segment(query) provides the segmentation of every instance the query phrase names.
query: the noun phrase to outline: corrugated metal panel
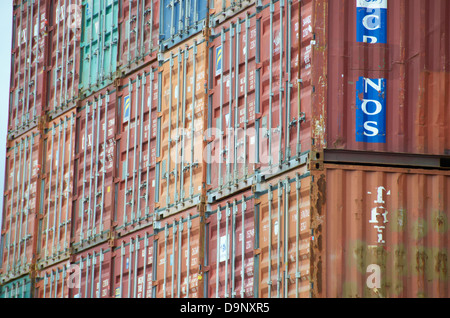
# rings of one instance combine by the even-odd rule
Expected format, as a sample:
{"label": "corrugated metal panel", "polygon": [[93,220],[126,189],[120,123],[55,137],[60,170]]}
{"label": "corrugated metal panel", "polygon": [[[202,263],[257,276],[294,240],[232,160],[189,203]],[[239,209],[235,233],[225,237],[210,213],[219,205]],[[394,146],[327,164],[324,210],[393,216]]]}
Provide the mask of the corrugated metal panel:
{"label": "corrugated metal panel", "polygon": [[69,288],[70,298],[110,298],[112,294],[112,288],[113,284],[112,277],[113,266],[112,249],[107,242],[94,248],[86,250],[73,256],[71,262],[71,271],[67,283],[72,285]]}
{"label": "corrugated metal panel", "polygon": [[168,208],[172,207],[181,209],[185,209],[189,206],[196,205],[202,192],[203,178],[203,158],[205,150],[203,148],[203,135],[205,91],[205,75],[207,47],[205,41],[197,42],[192,40],[193,44],[189,46],[179,48],[166,54],[164,61],[160,67],[159,82],[161,88],[159,98],[157,140],[161,141],[157,148],[157,164],[156,168],[159,173],[156,177],[156,204],[164,215],[172,213]]}
{"label": "corrugated metal panel", "polygon": [[93,93],[98,91],[112,83],[116,75],[118,46],[119,40],[119,29],[118,22],[119,0],[106,1],[96,0],[89,0],[82,3],[83,20],[81,30],[80,57],[80,79],[79,88],[83,98]]}
{"label": "corrugated metal panel", "polygon": [[153,280],[154,269],[153,242],[153,227],[150,226],[144,229],[120,238],[115,241],[114,256],[114,288],[112,297],[119,298],[152,298]]}
{"label": "corrugated metal panel", "polygon": [[116,149],[116,118],[118,109],[115,87],[108,87],[83,101],[77,113],[77,136],[75,169],[74,173],[76,181],[76,204],[74,208],[73,218],[74,225],[72,237],[74,240],[73,245],[75,252],[107,239],[114,221],[115,205],[119,199],[114,186],[115,161],[117,156]]}
{"label": "corrugated metal panel", "polygon": [[255,229],[255,235],[258,242],[257,251],[257,256],[255,260],[255,296],[263,298],[305,298],[309,297],[310,285],[309,275],[310,261],[310,254],[309,250],[311,238],[310,225],[310,198],[309,200],[311,178],[306,166],[292,171],[282,177],[277,178],[260,185],[258,190],[259,198],[259,203],[255,202],[258,206],[258,225]]}
{"label": "corrugated metal panel", "polygon": [[126,74],[147,63],[157,58],[159,36],[159,22],[160,2],[153,0],[139,0],[135,1],[129,0],[124,0],[121,5],[120,41],[119,54],[119,61],[121,71]]}
{"label": "corrugated metal panel", "polygon": [[121,116],[117,125],[121,135],[120,142],[120,153],[118,175],[119,182],[118,189],[118,197],[122,199],[117,201],[117,226],[115,230],[121,233],[126,233],[139,227],[146,225],[153,221],[155,196],[155,175],[157,132],[158,79],[157,66],[153,64],[138,73],[122,79],[122,85],[119,89],[119,104]]}
{"label": "corrugated metal panel", "polygon": [[42,221],[39,234],[38,251],[39,255],[38,266],[41,268],[69,257],[69,253],[72,223],[71,224],[72,208],[73,165],[75,150],[74,152],[76,129],[75,131],[76,115],[75,109],[73,111],[54,120],[48,124],[44,137],[44,151],[42,159],[43,167],[43,174],[41,192],[41,197],[43,201],[40,207],[39,213],[42,217]]}
{"label": "corrugated metal panel", "polygon": [[[326,9],[328,22],[327,44],[328,60],[327,64],[328,98],[326,109],[327,123],[322,133],[326,134],[326,148],[423,154],[450,155],[450,115],[447,110],[450,104],[449,92],[450,88],[450,27],[448,20],[450,13],[450,4],[447,0],[435,1],[414,0],[416,1],[379,1],[387,5],[386,14],[379,10],[371,15],[372,9],[357,8],[357,1],[329,1]],[[371,43],[374,38],[367,38],[365,43],[357,39],[357,32],[365,29],[364,24],[367,19],[372,24],[366,27],[379,28],[386,38],[386,43]]]}
{"label": "corrugated metal panel", "polygon": [[51,31],[51,41],[49,51],[49,56],[50,62],[48,76],[48,103],[46,109],[48,114],[53,118],[65,111],[76,106],[78,92],[80,61],[79,47],[82,15],[81,8],[81,0],[75,0],[67,1],[59,0],[51,5],[52,10],[50,19],[51,23],[50,27]]}
{"label": "corrugated metal panel", "polygon": [[154,286],[153,297],[160,298],[197,298],[202,296],[199,293],[199,284],[202,282],[199,279],[199,272],[201,264],[200,252],[202,242],[200,238],[200,223],[199,210],[195,207],[165,219],[155,224],[155,236],[154,255],[155,259],[153,263],[157,265],[153,276],[155,281]]}
{"label": "corrugated metal panel", "polygon": [[441,171],[368,167],[359,166],[325,165],[326,175],[326,214],[321,223],[324,228],[321,239],[323,255],[322,281],[323,297],[391,297],[414,298],[418,297],[437,298],[449,298],[448,255],[448,248],[450,241],[448,222],[450,215],[450,173]]}
{"label": "corrugated metal panel", "polygon": [[15,25],[13,29],[15,33],[13,37],[11,80],[10,91],[9,124],[8,129],[10,138],[15,138],[25,132],[35,127],[38,123],[39,116],[43,115],[46,99],[46,72],[44,72],[46,63],[48,34],[47,33],[49,13],[48,7],[49,2],[42,0],[38,0],[33,2],[23,2],[14,8]]}
{"label": "corrugated metal panel", "polygon": [[14,141],[8,150],[6,164],[7,168],[5,189],[6,191],[6,198],[4,202],[3,225],[2,234],[5,234],[4,238],[2,269],[3,279],[8,280],[28,272],[33,259],[33,249],[37,239],[37,235],[35,227],[38,197],[37,192],[40,169],[39,160],[39,145],[40,135],[37,130],[33,130]]}
{"label": "corrugated metal panel", "polygon": [[205,292],[205,297],[226,298],[233,297],[250,298],[255,296],[254,288],[255,284],[254,279],[254,251],[256,242],[255,239],[255,218],[257,218],[258,206],[255,206],[255,197],[251,190],[243,192],[243,193],[213,204],[209,208],[205,233],[206,245],[208,249],[205,260],[205,265],[210,267],[205,277],[207,276],[208,288]]}
{"label": "corrugated metal panel", "polygon": [[242,11],[248,7],[254,5],[256,1],[234,0],[209,0],[209,4],[210,24],[211,27],[217,27],[227,19],[231,17],[235,17],[240,11]]}
{"label": "corrugated metal panel", "polygon": [[36,280],[35,292],[34,297],[39,298],[68,298],[69,296],[70,281],[69,276],[70,276],[72,267],[71,268],[70,263],[67,259],[65,262],[49,267],[44,270],[40,271]]}
{"label": "corrugated metal panel", "polygon": [[160,9],[160,28],[159,32],[160,46],[160,52],[169,49],[199,32],[204,30],[208,4],[206,0],[196,0],[186,1],[163,0]]}
{"label": "corrugated metal panel", "polygon": [[0,298],[32,298],[32,283],[31,278],[28,274],[27,276],[22,277],[8,283],[2,286],[0,290]]}

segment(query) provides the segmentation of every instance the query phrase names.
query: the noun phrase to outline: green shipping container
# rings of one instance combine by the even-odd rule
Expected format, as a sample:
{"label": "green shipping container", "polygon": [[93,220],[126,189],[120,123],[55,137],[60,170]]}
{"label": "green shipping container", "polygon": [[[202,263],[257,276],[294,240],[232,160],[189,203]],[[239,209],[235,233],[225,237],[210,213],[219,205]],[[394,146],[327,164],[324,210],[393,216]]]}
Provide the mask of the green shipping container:
{"label": "green shipping container", "polygon": [[119,36],[118,29],[118,24],[119,0],[84,0],[82,4],[83,13],[80,52],[81,56],[80,63],[80,87],[81,98],[88,96],[93,92],[101,89],[112,83],[115,78],[117,63],[117,50]]}
{"label": "green shipping container", "polygon": [[32,298],[32,282],[30,276],[25,276],[9,282],[0,287],[0,298]]}

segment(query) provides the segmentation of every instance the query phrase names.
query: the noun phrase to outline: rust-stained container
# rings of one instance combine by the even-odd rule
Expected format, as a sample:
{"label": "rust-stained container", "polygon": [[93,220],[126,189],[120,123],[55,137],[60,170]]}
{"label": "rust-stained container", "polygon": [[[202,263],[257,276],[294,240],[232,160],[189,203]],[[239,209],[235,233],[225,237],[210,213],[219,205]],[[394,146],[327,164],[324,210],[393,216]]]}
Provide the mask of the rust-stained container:
{"label": "rust-stained container", "polygon": [[156,181],[155,206],[166,216],[177,211],[186,209],[199,203],[203,189],[205,165],[203,163],[205,155],[203,140],[204,119],[206,115],[204,107],[205,103],[205,86],[207,67],[207,43],[201,35],[161,56],[158,78],[159,85],[157,134],[156,161]]}
{"label": "rust-stained container", "polygon": [[31,270],[31,266],[35,261],[35,246],[38,238],[36,226],[39,203],[39,188],[40,168],[39,151],[41,134],[37,129],[33,129],[19,138],[11,142],[7,151],[6,162],[4,208],[2,212],[3,216],[2,229],[3,245],[2,266],[1,270],[2,274],[2,280],[7,281],[27,273]]}
{"label": "rust-stained container", "polygon": [[71,257],[70,268],[68,275],[67,281],[69,292],[69,298],[110,298],[112,294],[113,278],[113,267],[112,248],[109,243],[104,243],[90,249],[75,254]]}
{"label": "rust-stained container", "polygon": [[154,242],[153,238],[154,236],[152,225],[138,231],[115,240],[114,256],[113,297],[118,298],[152,298],[154,268],[154,258],[153,254]]}
{"label": "rust-stained container", "polygon": [[118,198],[114,182],[116,150],[117,108],[116,88],[110,86],[82,101],[77,113],[76,134],[77,138],[75,148],[76,154],[74,164],[75,191],[74,196],[76,203],[73,210],[72,246],[76,252],[108,239],[113,225],[114,215]]}
{"label": "rust-stained container", "polygon": [[321,262],[312,264],[312,281],[316,286],[314,297],[359,297],[414,298],[418,297],[437,298],[448,298],[450,287],[448,272],[448,249],[450,242],[448,221],[450,217],[450,175],[448,171],[333,165],[326,165],[323,174],[327,177],[317,180],[317,185],[321,199],[311,203],[320,204],[321,214],[311,214],[311,219],[314,229],[314,243],[312,247],[315,258]]}
{"label": "rust-stained container", "polygon": [[8,137],[12,139],[37,126],[39,120],[39,116],[43,116],[46,103],[47,80],[45,69],[47,61],[48,23],[50,2],[42,0],[33,2],[17,1],[14,6],[13,15],[13,31],[11,73]]}
{"label": "rust-stained container", "polygon": [[82,13],[80,0],[53,1],[51,8],[50,18],[49,60],[50,64],[48,70],[48,102],[46,106],[46,113],[53,119],[69,109],[76,107],[78,98],[79,68],[80,70],[80,47],[81,27]]}
{"label": "rust-stained container", "polygon": [[35,288],[33,298],[69,298],[69,291],[70,281],[69,276],[71,273],[71,268],[69,260],[64,261],[64,262],[53,265],[42,270],[38,272],[36,279]]}
{"label": "rust-stained container", "polygon": [[205,280],[208,287],[203,297],[227,298],[231,297],[250,298],[255,297],[254,288],[255,284],[254,277],[254,272],[255,268],[254,264],[255,238],[255,217],[258,217],[258,207],[255,207],[255,196],[251,189],[242,193],[213,204],[208,209],[205,227],[205,247],[208,248],[205,254]]}
{"label": "rust-stained container", "polygon": [[72,190],[74,177],[73,175],[75,148],[75,139],[76,131],[75,127],[76,119],[76,111],[72,110],[48,123],[43,137],[42,172],[40,195],[42,201],[39,207],[39,214],[40,216],[38,238],[38,246],[37,250],[38,256],[37,264],[39,269],[47,267],[69,257],[72,223]]}
{"label": "rust-stained container", "polygon": [[[306,115],[310,106],[310,64],[308,52],[299,52],[300,33],[304,42],[311,40],[310,23],[311,19],[303,18],[301,27],[299,21],[299,2],[285,4],[279,2],[258,6],[253,6],[212,29],[209,57],[209,126],[212,130],[214,140],[210,145],[209,173],[208,180],[213,192],[231,188],[248,186],[251,178],[257,174],[268,176],[280,173],[306,161],[306,154],[310,149],[310,118]],[[302,16],[311,15],[311,2],[302,5]],[[300,67],[304,77],[302,83],[298,83],[297,79]],[[302,93],[300,101],[298,98],[300,89]]]}
{"label": "rust-stained container", "polygon": [[450,155],[450,115],[448,111],[450,104],[449,90],[450,86],[450,25],[448,21],[450,6],[447,0],[429,1],[383,1],[370,4],[366,1],[315,1],[315,12],[312,29],[316,31],[315,43],[312,47],[313,59],[312,69],[315,74],[313,84],[318,89],[313,94],[314,115],[313,138],[316,146],[325,149],[343,149],[348,150],[437,155]]}
{"label": "rust-stained container", "polygon": [[120,113],[117,124],[118,133],[120,137],[117,146],[119,150],[117,183],[119,199],[116,206],[116,225],[115,230],[119,233],[126,234],[140,227],[149,225],[153,221],[155,188],[155,169],[156,159],[157,129],[158,83],[157,66],[153,64],[122,79],[118,94],[118,109]]}
{"label": "rust-stained container", "polygon": [[154,289],[152,295],[156,298],[194,298],[203,297],[200,291],[203,280],[201,274],[201,270],[202,262],[200,250],[203,248],[201,239],[200,212],[196,206],[169,217],[155,222],[154,231],[154,245],[153,249],[154,257],[154,266],[153,283]]}
{"label": "rust-stained container", "polygon": [[262,184],[256,185],[255,191],[259,200],[255,202],[255,217],[258,222],[255,226],[255,239],[257,246],[255,246],[254,287],[254,297],[269,298],[307,298],[310,294],[310,282],[309,278],[310,262],[310,244],[311,240],[310,223],[310,186],[311,178],[306,165]]}
{"label": "rust-stained container", "polygon": [[148,63],[151,62],[157,58],[159,35],[159,19],[160,1],[150,0],[125,0],[121,5],[119,21],[120,39],[119,54],[119,68],[123,74],[127,74]]}

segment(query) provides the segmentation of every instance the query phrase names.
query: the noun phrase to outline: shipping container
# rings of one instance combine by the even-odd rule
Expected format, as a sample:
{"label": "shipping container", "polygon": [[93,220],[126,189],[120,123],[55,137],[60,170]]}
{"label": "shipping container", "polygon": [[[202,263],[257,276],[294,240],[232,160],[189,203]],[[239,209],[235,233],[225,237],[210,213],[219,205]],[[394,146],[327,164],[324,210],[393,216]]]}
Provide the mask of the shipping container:
{"label": "shipping container", "polygon": [[163,0],[160,6],[159,19],[160,23],[159,32],[159,51],[162,52],[172,48],[187,39],[192,37],[207,27],[208,0],[198,0],[186,1]]}
{"label": "shipping container", "polygon": [[119,20],[120,37],[119,58],[119,67],[123,76],[156,59],[157,57],[159,38],[159,10],[160,2],[153,0],[128,0],[122,2]]}
{"label": "shipping container", "polygon": [[406,1],[392,1],[384,0],[371,3],[364,1],[315,1],[312,28],[315,32],[315,43],[312,47],[313,84],[316,88],[312,101],[314,105],[312,135],[316,147],[328,150],[342,149],[346,150],[437,155],[450,155],[450,115],[448,111],[450,104],[449,92],[450,88],[450,25],[447,20],[450,15],[450,4],[447,0],[427,1],[422,0]]}
{"label": "shipping container", "polygon": [[37,126],[40,116],[44,115],[44,110],[46,103],[46,73],[48,32],[49,6],[49,1],[38,0],[36,1],[23,1],[15,4],[13,11],[11,76],[9,106],[8,135],[10,139],[16,138],[20,135]]}
{"label": "shipping container", "polygon": [[115,86],[110,86],[82,101],[77,111],[75,155],[74,166],[74,199],[76,203],[73,208],[72,221],[72,246],[76,252],[108,239],[112,228],[118,199],[117,190],[114,185],[115,161],[117,154],[116,140],[117,104],[116,90]]}
{"label": "shipping container", "polygon": [[90,0],[82,2],[81,44],[80,42],[80,80],[79,84],[80,98],[84,98],[96,92],[113,83],[116,77],[118,47],[119,41],[119,27],[118,22],[119,4],[119,0],[106,1],[96,0]]}
{"label": "shipping container", "polygon": [[417,298],[448,298],[450,287],[447,264],[450,239],[448,223],[450,215],[450,171],[398,168],[336,165],[326,164],[323,170],[317,171],[317,177],[311,184],[313,194],[311,204],[311,229],[313,237],[311,248],[311,280],[314,284],[312,297]]}
{"label": "shipping container", "polygon": [[64,112],[72,108],[76,107],[78,98],[78,87],[79,83],[81,26],[82,15],[81,8],[81,0],[59,0],[57,1],[52,1],[50,5],[49,29],[50,33],[49,46],[49,53],[48,80],[47,84],[48,90],[48,101],[46,106],[46,112],[51,118],[55,118]]}
{"label": "shipping container", "polygon": [[74,254],[71,258],[70,267],[71,271],[67,281],[69,292],[69,298],[110,298],[112,291],[113,267],[112,248],[109,242],[106,242],[93,248]]}
{"label": "shipping container", "polygon": [[39,151],[41,134],[36,128],[10,143],[6,156],[5,190],[3,216],[2,240],[3,244],[2,267],[2,280],[7,281],[29,272],[32,264],[35,260],[35,248],[37,237],[36,225],[37,221],[37,209],[40,199],[38,195],[40,188],[39,182],[40,174],[40,166]]}
{"label": "shipping container", "polygon": [[116,179],[120,180],[115,185],[118,189],[118,201],[116,206],[115,231],[122,233],[127,233],[140,227],[149,225],[153,220],[155,188],[155,169],[156,159],[157,129],[158,81],[158,69],[155,63],[137,72],[123,78],[118,90],[118,108],[120,112],[118,119],[117,127],[120,138],[117,144],[119,155],[116,159],[118,167]]}
{"label": "shipping container", "polygon": [[69,298],[69,287],[70,283],[69,275],[71,274],[71,270],[70,261],[66,259],[64,262],[51,266],[39,271],[36,280],[35,289],[34,293],[33,298]]}
{"label": "shipping container", "polygon": [[72,111],[55,119],[47,124],[42,141],[43,145],[42,163],[40,196],[42,201],[39,207],[39,213],[40,217],[38,231],[38,245],[37,249],[38,257],[37,264],[39,268],[47,267],[69,257],[72,223],[72,207],[73,193],[72,189],[74,177],[73,172],[74,151],[76,130],[75,128],[76,118],[76,113],[74,109]]}
{"label": "shipping container", "polygon": [[254,203],[258,201],[251,189],[239,194],[214,203],[207,207],[205,230],[205,283],[208,287],[204,292],[204,297],[227,298],[233,297],[246,298],[251,298],[255,296],[254,288],[255,284],[254,279],[255,275],[254,254],[257,242],[255,240],[255,222],[257,225],[259,221],[254,218],[259,216],[256,212],[258,208]]}
{"label": "shipping container", "polygon": [[113,292],[112,297],[119,298],[154,298],[152,293],[155,269],[154,262],[153,249],[154,235],[152,225],[123,237],[120,237],[115,240],[115,247],[113,250],[114,260]]}
{"label": "shipping container", "polygon": [[207,44],[202,36],[197,36],[188,44],[180,46],[163,55],[160,60],[160,67],[157,75],[159,88],[158,105],[156,159],[155,204],[160,214],[169,215],[177,211],[186,209],[199,203],[204,189],[204,176],[206,168],[204,164],[205,150],[203,139],[204,135],[205,105],[205,84],[207,68]]}
{"label": "shipping container", "polygon": [[[255,1],[247,0],[209,0],[209,15],[210,22],[209,27],[215,27],[222,23],[229,18],[233,18],[246,8],[255,4]],[[259,0],[258,5],[262,2]]]}
{"label": "shipping container", "polygon": [[[281,0],[264,6],[253,6],[221,24],[211,30],[209,60],[209,114],[208,123],[214,135],[214,141],[209,144],[209,172],[208,181],[213,192],[236,190],[247,186],[255,175],[267,176],[278,174],[297,165],[305,164],[307,154],[310,149],[310,117],[306,115],[310,106],[310,64],[305,62],[308,53],[299,51],[299,35],[303,34],[302,42],[313,39],[307,23],[301,28],[299,21],[299,3],[288,2],[285,6]],[[302,15],[310,13],[310,4],[303,4]],[[303,79],[301,83],[296,78],[302,73]],[[299,92],[303,93],[299,100]]]}
{"label": "shipping container", "polygon": [[0,287],[0,298],[31,298],[33,291],[33,286],[31,276],[27,275],[20,278],[18,278]]}
{"label": "shipping container", "polygon": [[201,234],[201,221],[202,207],[194,207],[155,222],[154,228],[153,263],[157,266],[153,266],[153,288],[152,297],[159,298],[197,298],[202,297],[203,286],[199,286],[203,283],[202,271],[201,266],[203,264],[201,251],[203,242]]}

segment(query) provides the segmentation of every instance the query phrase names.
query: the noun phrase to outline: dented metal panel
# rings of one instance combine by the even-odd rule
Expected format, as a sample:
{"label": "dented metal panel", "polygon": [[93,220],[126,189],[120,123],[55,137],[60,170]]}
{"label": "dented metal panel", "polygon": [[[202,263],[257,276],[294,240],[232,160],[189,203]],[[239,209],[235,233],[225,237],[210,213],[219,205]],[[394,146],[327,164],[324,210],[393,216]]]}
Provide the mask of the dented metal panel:
{"label": "dented metal panel", "polygon": [[40,116],[44,115],[46,104],[47,79],[46,72],[48,37],[49,1],[37,0],[35,1],[26,1],[16,5],[14,9],[15,24],[13,28],[15,33],[12,51],[9,118],[8,129],[8,134],[9,138],[15,138],[27,131],[37,126]]}
{"label": "dented metal panel", "polygon": [[66,111],[75,107],[78,99],[78,92],[80,61],[80,56],[79,51],[81,36],[81,23],[82,19],[81,0],[60,0],[55,2],[51,7],[52,10],[50,19],[51,39],[49,54],[49,58],[50,64],[48,70],[48,81],[49,85],[48,102],[46,106],[47,113],[53,118]]}
{"label": "dented metal panel", "polygon": [[46,267],[53,263],[58,262],[69,257],[70,244],[72,224],[72,207],[73,193],[72,189],[74,176],[73,173],[73,164],[75,153],[74,149],[76,132],[75,128],[76,118],[76,112],[74,110],[50,122],[45,130],[44,141],[45,146],[42,159],[43,167],[43,174],[41,192],[42,203],[39,212],[42,217],[38,246],[39,255],[38,268]]}
{"label": "dented metal panel", "polygon": [[[324,148],[383,152],[446,155],[450,154],[450,132],[449,127],[450,115],[447,110],[450,104],[449,92],[450,86],[449,64],[450,58],[450,27],[448,23],[450,8],[448,1],[380,1],[387,8],[361,15],[361,9],[356,1],[328,1],[327,18],[329,25],[328,32],[326,36],[328,63],[323,66],[327,68],[328,96],[326,125],[321,124],[322,132],[326,137]],[[386,34],[386,41],[376,39],[382,35],[366,35],[363,41],[357,37],[359,30],[368,28],[383,29]]]}
{"label": "dented metal panel", "polygon": [[120,34],[119,61],[119,67],[123,74],[127,74],[132,71],[156,59],[158,50],[159,34],[159,10],[160,2],[153,0],[128,0],[122,2],[120,16],[122,21],[119,26]]}
{"label": "dented metal panel", "polygon": [[77,132],[76,153],[74,177],[76,181],[76,203],[73,210],[73,227],[72,238],[75,251],[86,248],[107,239],[113,225],[115,209],[115,204],[118,200],[114,185],[114,181],[116,150],[116,126],[117,106],[116,91],[114,87],[108,87],[84,100],[77,114]]}
{"label": "dented metal panel", "polygon": [[324,296],[328,297],[403,298],[448,298],[449,284],[447,262],[448,257],[449,231],[448,225],[450,200],[450,174],[445,171],[333,165],[325,165],[326,184],[323,190],[326,197],[326,214],[321,224],[325,228],[321,237],[323,250],[326,251],[322,280]]}
{"label": "dented metal panel", "polygon": [[155,189],[156,142],[157,136],[158,75],[157,65],[153,64],[140,71],[122,79],[122,84],[119,88],[118,98],[121,116],[117,124],[120,135],[120,152],[118,160],[118,195],[119,199],[116,206],[116,218],[117,226],[115,230],[120,233],[129,233],[137,228],[151,224],[154,215]]}
{"label": "dented metal panel", "polygon": [[38,233],[36,232],[35,225],[37,218],[38,186],[40,170],[39,147],[40,133],[36,130],[32,130],[13,142],[7,152],[7,158],[6,162],[7,172],[5,176],[5,199],[4,203],[2,235],[4,235],[3,244],[2,267],[2,279],[7,281],[22,274],[28,273],[31,268],[34,255],[34,247],[38,238]]}

